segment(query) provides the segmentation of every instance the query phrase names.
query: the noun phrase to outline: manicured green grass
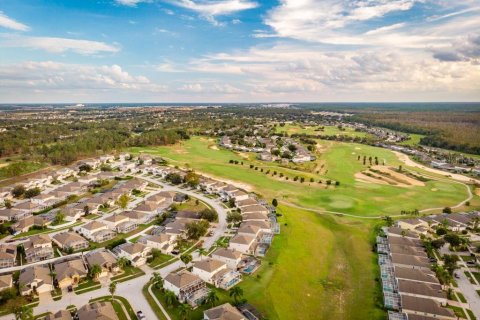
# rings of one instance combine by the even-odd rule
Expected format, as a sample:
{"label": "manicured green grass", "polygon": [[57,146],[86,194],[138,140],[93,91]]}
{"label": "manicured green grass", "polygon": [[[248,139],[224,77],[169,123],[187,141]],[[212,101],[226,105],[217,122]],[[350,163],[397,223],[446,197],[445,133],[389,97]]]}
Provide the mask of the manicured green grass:
{"label": "manicured green grass", "polygon": [[[292,182],[294,174],[274,163],[266,163],[254,162],[255,165],[269,166],[271,171],[285,172],[291,178],[287,181],[276,176],[266,174],[249,168],[250,162],[244,159],[237,154],[227,150],[216,150],[209,148],[209,143],[215,143],[205,138],[194,137],[190,140],[174,146],[150,148],[130,148],[129,152],[136,153],[143,152],[164,157],[169,160],[171,164],[190,167],[213,176],[221,177],[247,184],[261,195],[269,199],[274,198],[299,205],[321,210],[337,211],[352,214],[369,216],[373,215],[382,216],[388,214],[399,214],[401,210],[407,210],[451,206],[467,198],[466,189],[461,185],[454,183],[439,181],[428,181],[425,186],[400,187],[361,182],[357,181],[353,175],[366,169],[362,161],[357,160],[357,156],[378,157],[379,161],[393,167],[397,167],[401,164],[395,154],[385,149],[358,144],[327,141],[318,141],[326,149],[318,155],[317,166],[324,164],[325,168],[319,175],[313,172],[297,174],[305,176],[306,183]],[[325,183],[326,179],[340,182],[340,186],[336,187],[332,186],[326,187]],[[244,165],[228,164],[230,159],[244,161]],[[308,182],[310,177],[315,177],[315,183]],[[322,184],[318,184],[317,180],[323,180]]]}
{"label": "manicured green grass", "polygon": [[461,292],[456,292],[456,294],[457,294],[460,301],[460,302],[465,303],[467,303],[467,301]]}
{"label": "manicured green grass", "polygon": [[199,200],[197,205],[196,202],[197,199],[190,198],[190,199],[178,205],[176,205],[177,210],[180,211],[184,210],[187,211],[194,211],[199,212],[205,209],[209,209],[210,207],[205,204],[204,202],[200,201]]}
{"label": "manicured green grass", "polygon": [[281,133],[285,132],[290,135],[295,134],[320,135],[343,135],[353,137],[366,137],[368,134],[364,132],[356,132],[353,128],[345,127],[342,131],[336,126],[323,126],[323,130],[324,131],[315,131],[322,126],[302,126],[294,124],[286,124],[282,127],[277,124],[276,131],[277,133]]}
{"label": "manicured green grass", "polygon": [[127,266],[124,270],[124,273],[118,275],[111,278],[112,281],[121,282],[127,281],[137,277],[139,277],[145,274],[142,270],[136,267],[131,266]]}
{"label": "manicured green grass", "polygon": [[95,290],[99,289],[101,288],[101,284],[99,282],[89,279],[87,279],[83,281],[75,288],[74,287],[74,292],[77,294],[81,294]]}
{"label": "manicured green grass", "polygon": [[405,141],[404,141],[398,144],[409,146],[415,146],[420,144],[420,139],[421,139],[426,136],[418,134],[409,134],[410,138],[409,140]]}
{"label": "manicured green grass", "polygon": [[474,314],[470,309],[466,309],[467,312],[470,318],[470,320],[475,320],[477,319]]}
{"label": "manicured green grass", "polygon": [[453,306],[448,306],[448,308],[449,308],[454,312],[456,316],[462,318],[467,319],[467,317],[463,309],[459,307]]}
{"label": "manicured green grass", "polygon": [[170,255],[162,254],[160,253],[156,258],[149,263],[149,266],[153,268],[157,267],[159,265],[163,264],[168,261],[174,258],[174,257]]}

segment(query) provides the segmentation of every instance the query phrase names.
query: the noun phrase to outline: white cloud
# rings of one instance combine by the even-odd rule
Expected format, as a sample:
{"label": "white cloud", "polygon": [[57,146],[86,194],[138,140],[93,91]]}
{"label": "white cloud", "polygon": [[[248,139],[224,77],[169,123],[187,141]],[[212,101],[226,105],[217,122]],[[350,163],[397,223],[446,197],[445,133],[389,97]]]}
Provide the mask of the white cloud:
{"label": "white cloud", "polygon": [[237,95],[244,92],[244,91],[229,84],[210,83],[191,83],[182,85],[178,90],[182,92],[187,92],[197,94],[209,94],[213,93],[216,94],[233,95]]}
{"label": "white cloud", "polygon": [[106,91],[115,92],[118,90],[151,91],[163,91],[165,87],[151,83],[149,79],[143,76],[134,76],[125,71],[118,65],[91,66],[87,65],[68,64],[50,61],[29,61],[23,63],[11,65],[0,65],[0,87],[7,90],[15,89],[20,91],[25,90],[29,91],[33,90],[48,91],[51,93],[64,91],[77,92],[87,92]]}
{"label": "white cloud", "polygon": [[31,29],[28,26],[13,19],[4,14],[1,10],[0,12],[0,27],[6,28],[18,31],[27,31]]}
{"label": "white cloud", "polygon": [[[192,70],[217,74],[223,73],[227,80],[233,75],[235,80],[241,84],[240,88],[258,100],[266,99],[310,101],[342,100],[353,101],[377,100],[381,101],[406,100],[467,99],[480,99],[480,93],[476,87],[480,80],[480,65],[473,65],[467,61],[448,61],[440,62],[427,53],[418,54],[417,52],[379,49],[367,49],[325,52],[316,46],[308,45],[281,45],[267,48],[257,48],[232,54],[223,53],[206,57],[191,64]],[[198,86],[191,89],[201,90]]]}
{"label": "white cloud", "polygon": [[107,44],[103,42],[85,40],[50,37],[34,37],[10,35],[2,35],[0,38],[0,46],[5,47],[17,47],[24,48],[39,49],[54,53],[62,53],[68,51],[70,51],[85,55],[89,55],[102,52],[113,53],[120,51],[120,48],[116,45]]}
{"label": "white cloud", "polygon": [[132,7],[136,7],[139,3],[146,2],[151,2],[148,0],[115,0],[115,1],[117,4]]}
{"label": "white cloud", "polygon": [[213,24],[220,25],[220,24],[215,18],[219,16],[228,15],[233,13],[258,7],[258,3],[248,0],[216,0],[218,1],[210,0],[164,0],[167,2],[176,6],[180,7],[197,12],[200,16],[204,18]]}

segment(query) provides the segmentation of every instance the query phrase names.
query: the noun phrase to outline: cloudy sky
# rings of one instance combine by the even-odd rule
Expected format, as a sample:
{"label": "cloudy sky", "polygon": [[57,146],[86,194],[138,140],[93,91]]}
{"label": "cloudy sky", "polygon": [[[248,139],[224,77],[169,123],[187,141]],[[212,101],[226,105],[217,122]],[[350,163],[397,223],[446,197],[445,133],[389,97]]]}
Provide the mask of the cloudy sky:
{"label": "cloudy sky", "polygon": [[480,101],[480,0],[199,0],[0,0],[0,103],[23,102],[165,102],[368,101]]}

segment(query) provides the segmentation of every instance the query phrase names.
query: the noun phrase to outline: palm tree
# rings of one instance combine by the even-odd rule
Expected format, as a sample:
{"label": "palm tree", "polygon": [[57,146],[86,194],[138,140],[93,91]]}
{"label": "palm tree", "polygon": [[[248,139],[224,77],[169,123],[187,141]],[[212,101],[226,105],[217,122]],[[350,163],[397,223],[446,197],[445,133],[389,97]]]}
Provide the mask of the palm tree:
{"label": "palm tree", "polygon": [[100,274],[101,274],[102,270],[101,266],[97,264],[94,264],[91,268],[89,274],[92,279],[97,279]]}
{"label": "palm tree", "polygon": [[164,280],[158,272],[154,272],[150,280],[155,287],[155,288],[159,289],[163,289]]}
{"label": "palm tree", "polygon": [[215,291],[213,291],[213,290],[209,292],[205,300],[205,303],[210,304],[211,304],[212,308],[215,304],[215,303],[219,301],[219,299]]}
{"label": "palm tree", "polygon": [[191,254],[187,253],[185,254],[183,254],[180,258],[181,260],[185,265],[186,268],[187,266],[193,259]]}
{"label": "palm tree", "polygon": [[243,289],[237,286],[235,286],[229,290],[229,296],[234,298],[235,302],[235,304],[238,304],[238,300],[243,297]]}
{"label": "palm tree", "polygon": [[15,307],[13,311],[16,320],[29,320],[34,319],[33,314],[33,309],[24,305],[20,305],[22,306]]}
{"label": "palm tree", "polygon": [[121,257],[117,262],[117,264],[123,271],[128,264],[129,264],[129,260],[125,257]]}
{"label": "palm tree", "polygon": [[208,252],[207,251],[205,248],[202,247],[197,250],[197,251],[199,254],[201,258],[202,261],[203,259],[203,257],[207,255]]}
{"label": "palm tree", "polygon": [[186,320],[187,319],[189,314],[191,310],[191,306],[187,304],[182,304],[178,307],[179,315],[181,316],[182,320]]}
{"label": "palm tree", "polygon": [[168,307],[172,307],[175,303],[177,299],[175,294],[171,291],[168,291],[168,289],[165,293],[165,301]]}
{"label": "palm tree", "polygon": [[109,288],[109,292],[110,292],[112,296],[112,301],[114,296],[114,295],[116,291],[117,285],[118,284],[114,281],[110,283]]}

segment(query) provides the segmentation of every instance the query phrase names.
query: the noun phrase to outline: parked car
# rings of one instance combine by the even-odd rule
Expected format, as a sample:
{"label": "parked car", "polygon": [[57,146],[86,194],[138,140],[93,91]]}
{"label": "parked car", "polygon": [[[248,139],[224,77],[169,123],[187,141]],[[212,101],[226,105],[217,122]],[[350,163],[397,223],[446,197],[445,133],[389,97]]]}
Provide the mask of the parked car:
{"label": "parked car", "polygon": [[454,276],[456,279],[460,279],[460,276],[456,273],[454,273]]}
{"label": "parked car", "polygon": [[142,311],[138,311],[137,314],[137,318],[140,320],[146,319],[146,318]]}

